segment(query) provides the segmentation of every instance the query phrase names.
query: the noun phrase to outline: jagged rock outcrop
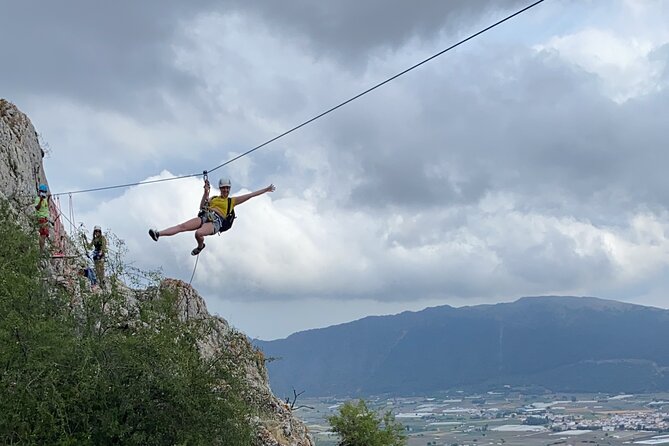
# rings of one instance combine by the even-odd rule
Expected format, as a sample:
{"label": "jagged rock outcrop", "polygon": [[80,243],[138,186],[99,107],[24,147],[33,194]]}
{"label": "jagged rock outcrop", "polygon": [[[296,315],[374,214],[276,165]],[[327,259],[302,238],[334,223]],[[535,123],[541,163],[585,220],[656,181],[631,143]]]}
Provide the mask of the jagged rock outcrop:
{"label": "jagged rock outcrop", "polygon": [[255,421],[258,431],[258,446],[313,446],[305,425],[298,419],[294,417],[288,405],[274,395],[270,389],[264,354],[252,345],[245,335],[231,328],[227,321],[220,317],[210,315],[202,298],[191,286],[180,280],[166,279],[161,282],[161,288],[170,290],[176,293],[180,318],[185,321],[191,319],[203,319],[210,322],[211,332],[200,345],[200,350],[204,356],[213,356],[224,351],[236,358],[236,362],[244,371],[251,393],[248,398],[253,405],[258,408],[262,414]]}
{"label": "jagged rock outcrop", "polygon": [[[44,153],[39,143],[38,136],[30,121],[15,105],[4,99],[0,99],[0,197],[7,199],[16,212],[28,207],[36,193],[36,184],[43,183],[47,184],[42,162]],[[26,215],[22,212],[18,212],[22,216]]]}
{"label": "jagged rock outcrop", "polygon": [[[270,389],[264,355],[254,347],[245,335],[233,329],[223,318],[210,315],[203,300],[191,286],[179,280],[164,279],[158,289],[135,291],[120,284],[126,307],[123,312],[128,318],[128,323],[132,323],[135,305],[138,300],[157,295],[162,290],[167,289],[176,293],[179,315],[183,321],[194,319],[206,320],[211,329],[199,346],[203,356],[213,356],[223,352],[233,355],[251,392],[246,398],[258,409],[259,414],[253,421],[257,429],[256,446],[314,446],[313,442],[303,422],[294,417],[288,405],[276,397]],[[42,162],[44,153],[39,143],[38,136],[29,119],[12,104],[0,98],[0,198],[4,198],[26,224],[30,221],[30,205],[35,195],[37,183],[47,183]],[[58,266],[49,268],[55,278],[54,283],[66,286],[74,281],[65,277],[77,268],[66,268],[63,259],[58,259]],[[69,249],[68,252],[75,253],[77,249]]]}

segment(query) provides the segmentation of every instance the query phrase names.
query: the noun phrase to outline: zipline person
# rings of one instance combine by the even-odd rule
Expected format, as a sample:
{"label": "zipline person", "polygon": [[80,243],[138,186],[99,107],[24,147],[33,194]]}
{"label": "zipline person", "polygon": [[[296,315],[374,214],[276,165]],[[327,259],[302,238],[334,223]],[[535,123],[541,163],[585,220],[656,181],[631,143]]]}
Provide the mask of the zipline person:
{"label": "zipline person", "polygon": [[208,180],[205,176],[204,193],[200,205],[198,216],[178,225],[159,231],[150,228],[149,235],[154,241],[158,241],[159,237],[169,236],[188,231],[195,231],[195,237],[198,244],[196,248],[192,250],[191,255],[196,256],[205,248],[204,237],[229,230],[235,218],[234,207],[243,203],[252,198],[275,190],[275,186],[271,184],[267,187],[241,196],[229,197],[231,183],[228,178],[220,178],[219,183],[220,196],[209,197],[210,185]]}

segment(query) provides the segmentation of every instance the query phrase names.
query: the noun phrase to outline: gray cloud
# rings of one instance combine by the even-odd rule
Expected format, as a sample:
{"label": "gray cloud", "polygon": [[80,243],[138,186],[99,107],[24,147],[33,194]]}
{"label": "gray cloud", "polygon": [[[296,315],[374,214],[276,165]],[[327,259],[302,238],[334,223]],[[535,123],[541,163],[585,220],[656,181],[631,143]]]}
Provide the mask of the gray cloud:
{"label": "gray cloud", "polygon": [[23,1],[4,3],[0,24],[4,35],[16,37],[2,39],[0,50],[4,60],[10,60],[12,69],[3,69],[0,86],[9,95],[41,95],[71,98],[98,108],[129,110],[135,117],[162,111],[160,89],[180,90],[193,88],[196,80],[173,69],[170,46],[179,21],[189,17],[189,7],[177,1],[161,2],[93,2],[83,1],[49,2]]}
{"label": "gray cloud", "polygon": [[[0,72],[0,92],[36,117],[46,118],[36,113],[45,101],[69,103],[90,109],[91,113],[110,111],[131,120],[145,128],[171,122],[178,126],[183,120],[182,104],[190,107],[187,113],[196,114],[192,119],[215,127],[222,119],[252,122],[258,117],[279,121],[281,115],[304,117],[306,108],[305,85],[292,78],[290,67],[271,67],[271,83],[261,82],[249,71],[257,69],[256,60],[248,61],[245,51],[262,52],[262,48],[231,48],[225,52],[206,55],[239,65],[227,84],[240,90],[240,98],[212,95],[211,87],[197,73],[175,63],[177,49],[189,51],[189,33],[199,18],[215,12],[225,15],[243,14],[257,27],[265,26],[283,39],[282,44],[303,40],[315,58],[337,57],[337,67],[347,70],[372,51],[395,48],[416,36],[427,38],[444,30],[452,34],[491,10],[493,2],[451,2],[429,1],[418,7],[401,2],[340,3],[284,2],[252,2],[199,0],[186,4],[175,0],[101,3],[76,0],[61,3],[28,1],[3,4],[0,26],[5,36],[18,36],[0,40],[2,59],[13,62]],[[55,167],[58,173],[82,157],[93,158],[107,171],[109,177],[128,182],[140,177],[139,171],[148,165],[157,170],[167,166],[177,173],[189,173],[203,168],[185,152],[169,154],[169,158],[142,156],[152,150],[138,146],[136,162],[118,162],[127,156],[113,135],[97,134],[91,127],[89,136],[94,139],[82,154],[75,152],[72,141],[67,141],[70,157],[60,157]],[[221,153],[215,142],[208,145],[193,141],[201,146],[195,152]],[[46,140],[54,141],[51,134],[64,131],[60,128],[37,125],[41,132],[47,129]],[[111,179],[90,177],[86,186],[96,186]],[[242,151],[261,140],[239,141]],[[247,81],[237,77],[246,63]],[[511,6],[521,2],[508,0],[503,6]],[[67,113],[67,109],[50,108],[58,113]],[[66,116],[69,123],[82,116]],[[71,175],[64,175],[63,182],[70,183]]]}
{"label": "gray cloud", "polygon": [[[343,65],[349,64],[348,58],[362,59],[370,49],[396,46],[416,35],[427,37],[458,18],[471,18],[488,10],[493,1],[477,2],[475,7],[467,1],[449,2],[433,1],[422,3],[420,7],[404,2],[304,2],[251,2],[199,0],[186,3],[173,0],[98,2],[78,0],[63,2],[26,1],[4,3],[0,23],[4,37],[0,45],[3,60],[10,62],[0,75],[0,88],[13,99],[25,95],[51,95],[73,98],[96,107],[124,110],[138,117],[154,116],[165,111],[164,92],[194,101],[200,93],[198,79],[175,68],[173,44],[181,39],[192,19],[209,12],[232,14],[239,12],[253,13],[277,33],[287,33],[307,42],[316,54],[320,53],[341,55]],[[514,0],[507,0],[506,4],[520,3]]]}
{"label": "gray cloud", "polygon": [[[479,202],[493,189],[523,195],[526,207],[572,213],[583,209],[592,220],[641,203],[666,207],[668,203],[663,181],[664,142],[663,125],[663,93],[617,105],[603,95],[596,76],[565,63],[555,54],[498,46],[492,52],[475,46],[473,52],[451,54],[446,62],[438,61],[347,108],[345,112],[332,115],[306,134],[327,144],[333,165],[342,165],[353,177],[352,201],[359,206],[454,206]],[[130,96],[157,112],[162,95],[206,88],[202,78],[174,67],[172,45],[186,24],[203,11],[250,11],[265,20],[267,27],[282,35],[308,36],[313,52],[336,57],[342,65],[380,48],[397,48],[412,38],[435,35],[457,22],[461,27],[491,10],[492,2],[448,2],[428,2],[420,8],[400,2],[382,8],[377,1],[360,5],[347,2],[324,4],[307,2],[221,3],[202,1],[187,7],[178,2],[117,4],[93,8],[88,2],[40,5],[33,2],[11,3],[2,26],[14,35],[32,13],[32,27],[39,30],[19,45],[3,44],[13,57],[22,57],[29,63],[2,80],[72,97],[84,96],[109,108],[114,101],[123,102]],[[249,75],[249,84],[256,80],[256,95],[243,98],[249,101],[249,116],[274,116],[281,111],[289,118],[275,118],[289,124],[290,116],[303,116],[304,110],[316,108],[321,97],[310,101],[295,80],[278,78],[281,88],[271,88]],[[214,101],[202,100],[204,107],[215,107]],[[650,57],[662,58],[663,51],[657,49]],[[522,2],[508,1],[502,5],[509,8]],[[173,157],[182,166],[188,159]],[[115,157],[111,151],[100,157]]]}
{"label": "gray cloud", "polygon": [[540,242],[524,248],[515,247],[510,245],[500,247],[497,251],[499,256],[504,259],[504,267],[508,274],[541,290],[552,290],[577,289],[587,283],[596,283],[604,277],[612,277],[616,272],[616,268],[603,246],[596,250],[584,254],[579,252],[579,247],[573,238],[569,237],[553,228],[549,228],[544,235],[544,239]]}
{"label": "gray cloud", "polygon": [[323,133],[340,151],[332,154],[353,153],[363,175],[350,196],[353,203],[374,208],[389,206],[456,206],[480,201],[490,191],[504,191],[522,196],[527,208],[590,218],[613,218],[622,211],[633,212],[641,206],[656,206],[669,210],[664,167],[668,161],[666,127],[667,89],[619,104],[604,96],[597,77],[565,62],[550,52],[516,51],[452,58],[440,68],[428,68],[415,76],[421,79],[397,83],[393,88],[402,90],[406,95],[383,92],[327,122]]}
{"label": "gray cloud", "polygon": [[352,0],[333,2],[314,2],[306,0],[285,2],[243,2],[243,8],[248,8],[263,18],[268,27],[281,33],[290,33],[317,57],[335,57],[344,67],[361,62],[370,51],[396,49],[410,39],[420,39],[431,40],[442,31],[451,34],[455,34],[492,10],[511,9],[529,2],[518,0],[506,0],[502,1],[480,0],[475,2],[464,0],[447,1],[431,0],[416,3],[397,1],[372,0],[363,2]]}

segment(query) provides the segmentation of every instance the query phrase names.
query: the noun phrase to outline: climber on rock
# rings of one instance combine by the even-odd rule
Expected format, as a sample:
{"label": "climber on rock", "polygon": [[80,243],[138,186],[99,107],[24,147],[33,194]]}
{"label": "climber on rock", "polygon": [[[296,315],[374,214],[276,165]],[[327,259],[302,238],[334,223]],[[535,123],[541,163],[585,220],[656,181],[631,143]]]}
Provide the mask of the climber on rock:
{"label": "climber on rock", "polygon": [[48,194],[48,187],[44,184],[40,184],[38,188],[38,194],[34,201],[35,217],[36,217],[39,231],[39,244],[41,251],[45,251],[45,244],[46,240],[49,236],[49,218],[50,214],[49,205],[50,197]]}
{"label": "climber on rock", "polygon": [[219,181],[220,196],[209,197],[210,185],[205,175],[204,192],[200,204],[200,211],[197,216],[180,224],[160,231],[153,229],[149,229],[149,235],[154,241],[158,241],[159,237],[169,236],[188,231],[195,231],[195,237],[198,244],[196,248],[192,250],[191,255],[196,256],[205,248],[204,237],[229,230],[235,218],[234,208],[252,198],[275,190],[275,186],[271,184],[267,187],[244,195],[229,197],[231,183],[229,179],[223,177]]}
{"label": "climber on rock", "polygon": [[86,235],[82,233],[82,238],[84,242],[84,245],[87,250],[93,249],[92,259],[94,263],[97,281],[98,281],[100,285],[104,287],[105,281],[105,269],[104,264],[107,252],[107,242],[105,237],[104,237],[100,226],[94,226],[93,238],[89,244]]}

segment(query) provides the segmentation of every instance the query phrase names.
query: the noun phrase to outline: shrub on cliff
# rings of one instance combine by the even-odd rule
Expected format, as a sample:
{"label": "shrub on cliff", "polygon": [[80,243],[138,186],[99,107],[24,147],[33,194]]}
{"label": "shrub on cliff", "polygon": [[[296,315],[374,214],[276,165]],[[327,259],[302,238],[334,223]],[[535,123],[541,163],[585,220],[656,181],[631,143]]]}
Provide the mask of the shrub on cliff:
{"label": "shrub on cliff", "polygon": [[83,296],[83,304],[73,304],[77,299],[65,290],[49,285],[42,271],[40,254],[35,237],[24,233],[8,214],[6,206],[0,206],[0,444],[154,445],[193,444],[242,446],[251,444],[250,409],[240,396],[246,389],[234,375],[235,366],[228,357],[202,359],[196,346],[205,329],[198,321],[182,322],[176,317],[174,296],[165,295],[137,303],[137,313],[130,319],[125,301],[117,288]]}

